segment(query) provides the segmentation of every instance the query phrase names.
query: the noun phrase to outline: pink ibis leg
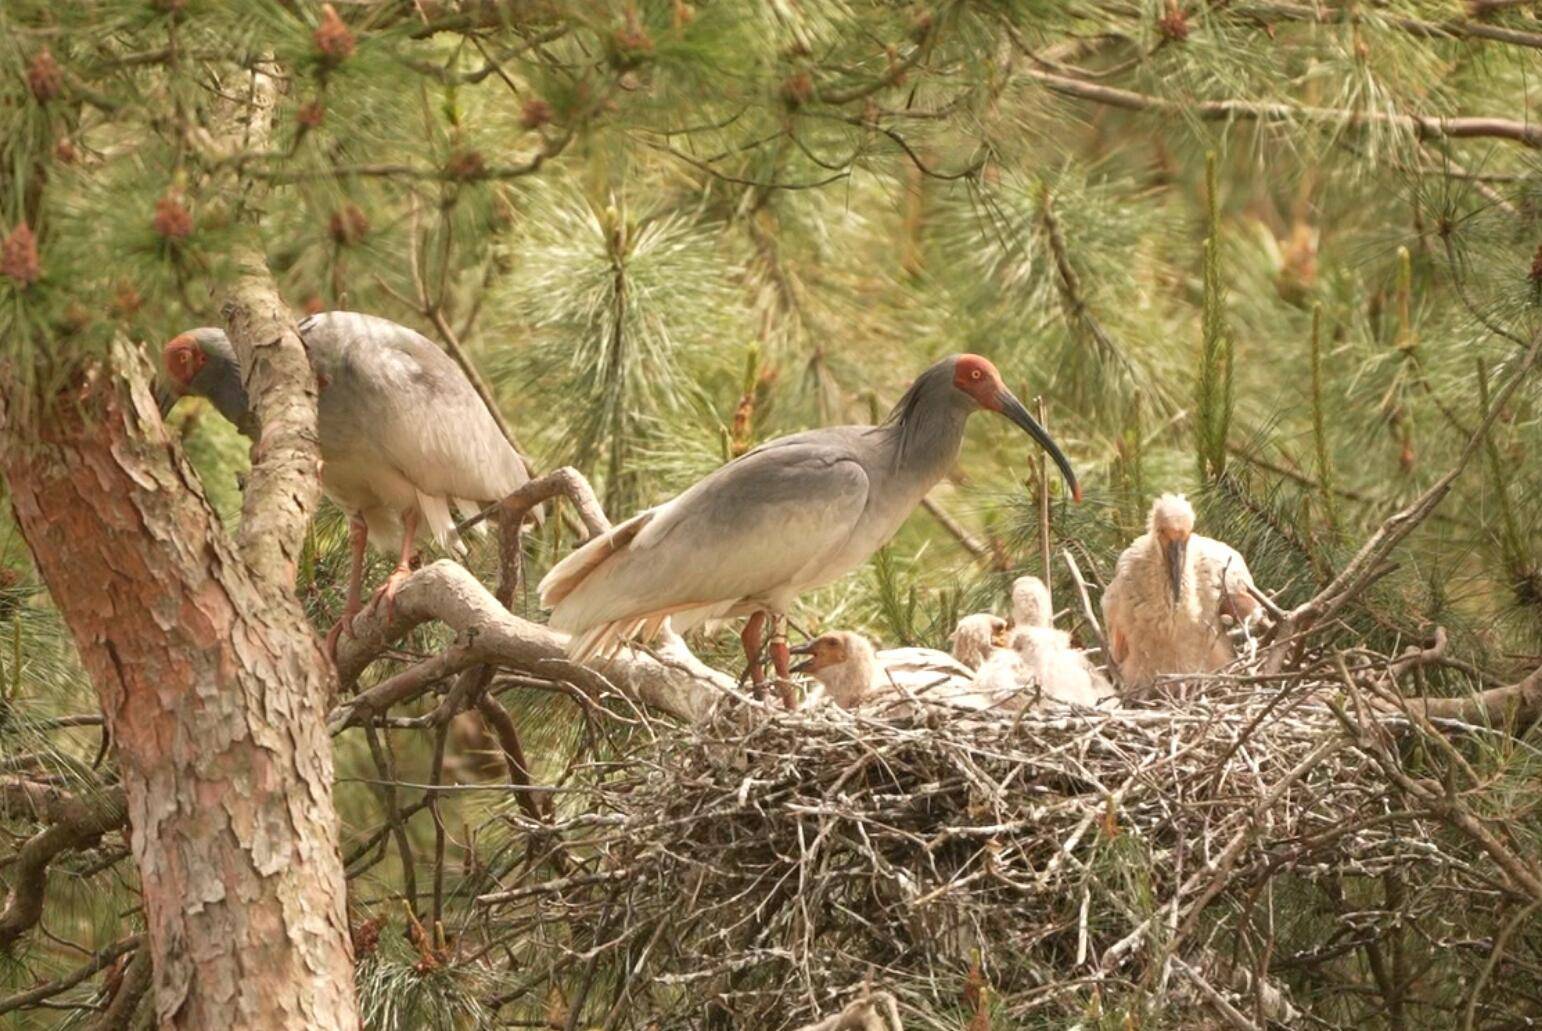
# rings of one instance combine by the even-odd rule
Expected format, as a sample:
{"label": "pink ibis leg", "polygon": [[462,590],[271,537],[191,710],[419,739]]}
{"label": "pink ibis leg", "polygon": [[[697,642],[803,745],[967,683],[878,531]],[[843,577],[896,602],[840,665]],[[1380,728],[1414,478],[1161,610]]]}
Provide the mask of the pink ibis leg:
{"label": "pink ibis leg", "polygon": [[785,617],[773,614],[769,649],[777,679],[777,689],[784,706],[790,710],[797,708],[797,699],[795,690],[790,678],[790,655],[786,632],[786,622]]}
{"label": "pink ibis leg", "polygon": [[764,611],[757,611],[749,617],[741,634],[741,640],[748,663],[748,675],[756,697],[760,697],[765,685],[764,671],[761,655],[766,614]]}
{"label": "pink ibis leg", "polygon": [[412,507],[403,511],[401,516],[403,535],[398,565],[388,576],[377,592],[371,603],[372,608],[384,601],[388,620],[394,619],[394,598],[401,585],[412,574],[411,562],[414,552],[415,538],[419,513],[417,507]]}
{"label": "pink ibis leg", "polygon": [[326,652],[335,664],[337,643],[341,634],[346,632],[351,638],[353,619],[362,608],[362,592],[363,564],[368,532],[367,525],[360,515],[352,514],[349,521],[351,562],[347,596],[344,610],[338,621],[329,632],[326,639]]}

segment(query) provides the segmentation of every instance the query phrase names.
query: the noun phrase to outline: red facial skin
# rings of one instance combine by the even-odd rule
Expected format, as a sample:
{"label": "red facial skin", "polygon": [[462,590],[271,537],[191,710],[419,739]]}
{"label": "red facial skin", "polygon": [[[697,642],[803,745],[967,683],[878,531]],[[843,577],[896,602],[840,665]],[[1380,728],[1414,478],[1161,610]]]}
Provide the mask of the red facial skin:
{"label": "red facial skin", "polygon": [[191,333],[185,333],[173,338],[165,347],[163,354],[163,363],[169,378],[184,391],[208,359]]}
{"label": "red facial skin", "polygon": [[970,396],[984,409],[1001,412],[1000,396],[1005,387],[998,371],[991,361],[981,356],[972,354],[962,354],[955,361],[954,386]]}

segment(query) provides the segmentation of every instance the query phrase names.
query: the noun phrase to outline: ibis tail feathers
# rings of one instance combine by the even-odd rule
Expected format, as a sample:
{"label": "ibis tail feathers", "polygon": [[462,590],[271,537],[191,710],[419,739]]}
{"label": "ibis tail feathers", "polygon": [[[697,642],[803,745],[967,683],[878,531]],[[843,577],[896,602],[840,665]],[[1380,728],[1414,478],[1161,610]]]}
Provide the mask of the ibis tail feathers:
{"label": "ibis tail feathers", "polygon": [[437,544],[442,548],[454,551],[458,556],[465,557],[466,549],[455,530],[455,523],[451,515],[448,500],[444,496],[430,495],[418,490],[417,495],[419,508]]}
{"label": "ibis tail feathers", "polygon": [[[474,501],[458,497],[453,499],[453,505],[462,522],[466,521],[479,514],[482,508]],[[471,527],[471,532],[483,537],[487,534],[488,520],[482,520]]]}
{"label": "ibis tail feathers", "polygon": [[[614,554],[629,545],[653,517],[653,510],[648,510],[633,517],[582,545],[553,567],[540,582],[537,588],[541,603],[546,607],[554,609]],[[559,615],[553,612],[553,625],[561,629]]]}

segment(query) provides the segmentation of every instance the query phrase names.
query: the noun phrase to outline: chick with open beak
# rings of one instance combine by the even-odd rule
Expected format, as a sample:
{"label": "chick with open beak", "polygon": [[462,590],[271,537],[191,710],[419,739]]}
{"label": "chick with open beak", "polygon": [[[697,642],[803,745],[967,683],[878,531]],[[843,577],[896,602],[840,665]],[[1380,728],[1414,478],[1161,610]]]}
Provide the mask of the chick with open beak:
{"label": "chick with open beak", "polygon": [[850,631],[835,631],[820,636],[789,650],[792,655],[807,656],[803,661],[792,667],[792,672],[806,673],[819,682],[827,696],[838,705],[847,709],[857,708],[881,681],[882,673],[873,644],[861,635]]}
{"label": "chick with open beak", "polygon": [[1007,621],[990,613],[974,613],[960,619],[951,637],[951,655],[970,669],[978,669],[994,648],[1006,646]]}

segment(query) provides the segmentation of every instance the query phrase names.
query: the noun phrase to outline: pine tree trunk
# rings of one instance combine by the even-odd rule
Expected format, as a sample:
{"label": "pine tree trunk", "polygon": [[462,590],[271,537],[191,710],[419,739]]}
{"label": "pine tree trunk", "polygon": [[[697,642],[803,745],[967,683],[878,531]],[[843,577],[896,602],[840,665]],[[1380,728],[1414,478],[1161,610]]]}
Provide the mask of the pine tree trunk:
{"label": "pine tree trunk", "polygon": [[194,473],[167,440],[137,361],[127,361],[126,379],[97,370],[35,423],[8,422],[6,397],[0,396],[0,461],[22,534],[70,630],[100,699],[123,779],[148,928],[158,1020],[164,1028],[357,1028],[345,892],[332,795],[332,757],[323,719],[331,672],[293,593],[253,575],[207,503]]}

